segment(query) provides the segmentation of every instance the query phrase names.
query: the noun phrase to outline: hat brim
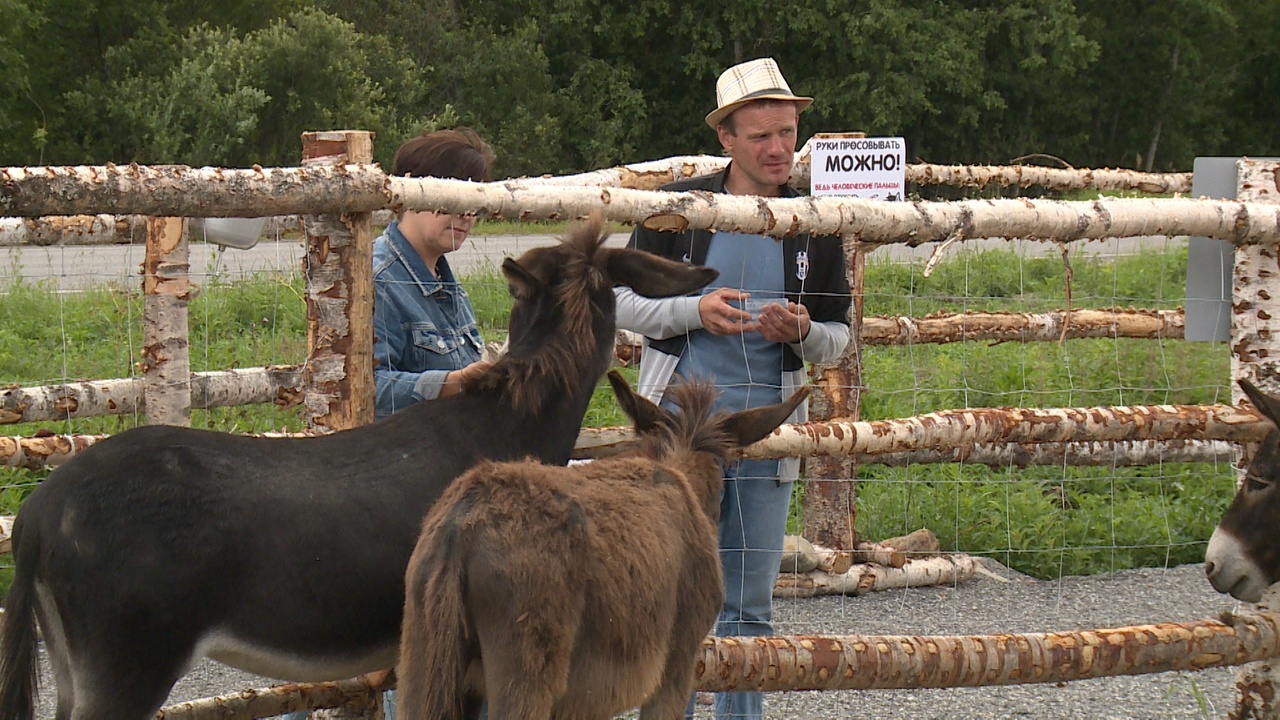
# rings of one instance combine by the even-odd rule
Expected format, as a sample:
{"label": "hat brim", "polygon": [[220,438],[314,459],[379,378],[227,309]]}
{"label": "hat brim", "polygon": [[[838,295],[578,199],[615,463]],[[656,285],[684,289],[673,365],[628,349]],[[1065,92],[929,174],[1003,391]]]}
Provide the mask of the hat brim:
{"label": "hat brim", "polygon": [[718,108],[709,113],[705,118],[708,125],[714,129],[718,127],[724,118],[743,106],[759,100],[774,100],[791,101],[796,103],[798,113],[803,111],[812,104],[813,98],[780,93],[766,93],[748,96]]}

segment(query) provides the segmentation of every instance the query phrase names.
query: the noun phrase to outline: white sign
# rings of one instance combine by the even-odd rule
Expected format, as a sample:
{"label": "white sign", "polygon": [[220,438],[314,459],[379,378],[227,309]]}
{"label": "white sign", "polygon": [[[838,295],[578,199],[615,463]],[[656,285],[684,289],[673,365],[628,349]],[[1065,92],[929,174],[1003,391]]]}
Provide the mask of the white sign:
{"label": "white sign", "polygon": [[905,144],[903,138],[814,138],[811,142],[811,196],[840,196],[888,200],[902,200],[905,196]]}

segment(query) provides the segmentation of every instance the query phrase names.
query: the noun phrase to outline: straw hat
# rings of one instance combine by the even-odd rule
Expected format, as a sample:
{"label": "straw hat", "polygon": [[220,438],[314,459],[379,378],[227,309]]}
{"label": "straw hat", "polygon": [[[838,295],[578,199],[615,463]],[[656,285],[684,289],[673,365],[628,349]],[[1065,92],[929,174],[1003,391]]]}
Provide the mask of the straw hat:
{"label": "straw hat", "polygon": [[771,99],[795,101],[800,113],[812,103],[813,98],[796,96],[791,90],[773,58],[759,58],[733,66],[720,75],[716,86],[717,108],[706,116],[706,121],[714,130],[724,118],[745,104],[756,100]]}

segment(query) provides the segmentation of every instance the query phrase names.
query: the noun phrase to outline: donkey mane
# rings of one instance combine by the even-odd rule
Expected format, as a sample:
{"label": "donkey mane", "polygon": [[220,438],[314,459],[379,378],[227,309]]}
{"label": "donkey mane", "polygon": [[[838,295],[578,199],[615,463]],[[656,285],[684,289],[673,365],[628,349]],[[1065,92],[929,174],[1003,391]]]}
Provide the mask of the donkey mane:
{"label": "donkey mane", "polygon": [[637,455],[657,460],[682,452],[705,452],[723,460],[733,448],[732,438],[723,429],[722,419],[728,414],[722,411],[711,411],[717,395],[714,386],[710,381],[700,379],[670,385],[668,390],[672,401],[683,410],[673,415],[665,422],[642,435],[636,449]]}
{"label": "donkey mane", "polygon": [[584,375],[597,376],[604,370],[596,366],[596,346],[602,341],[595,325],[603,316],[594,305],[606,293],[613,294],[603,274],[596,266],[597,252],[608,236],[602,232],[602,217],[595,212],[586,222],[575,226],[546,257],[540,258],[531,269],[543,283],[558,275],[554,300],[561,314],[559,330],[549,336],[541,336],[536,347],[520,347],[529,328],[511,328],[510,350],[488,369],[471,380],[465,387],[470,392],[499,389],[518,414],[531,415],[540,411],[553,398],[570,392]]}

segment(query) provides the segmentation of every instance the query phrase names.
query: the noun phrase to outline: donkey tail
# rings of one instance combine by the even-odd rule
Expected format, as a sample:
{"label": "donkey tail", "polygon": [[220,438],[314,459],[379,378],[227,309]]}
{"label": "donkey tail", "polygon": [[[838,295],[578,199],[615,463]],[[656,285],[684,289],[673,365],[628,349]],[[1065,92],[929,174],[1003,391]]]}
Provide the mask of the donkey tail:
{"label": "donkey tail", "polygon": [[37,635],[34,607],[34,579],[37,550],[36,543],[20,543],[21,515],[12,538],[13,555],[15,560],[15,572],[12,584],[4,600],[4,613],[0,633],[0,720],[31,720],[34,713],[34,703],[38,681],[38,666],[35,662]]}
{"label": "donkey tail", "polygon": [[450,526],[447,516],[441,523],[429,528],[420,540],[407,572],[406,603],[397,673],[398,694],[397,705],[398,720],[463,720],[468,706],[466,678],[472,659],[472,630],[464,599],[465,570],[460,555],[465,555],[464,544],[458,542],[456,527]]}

